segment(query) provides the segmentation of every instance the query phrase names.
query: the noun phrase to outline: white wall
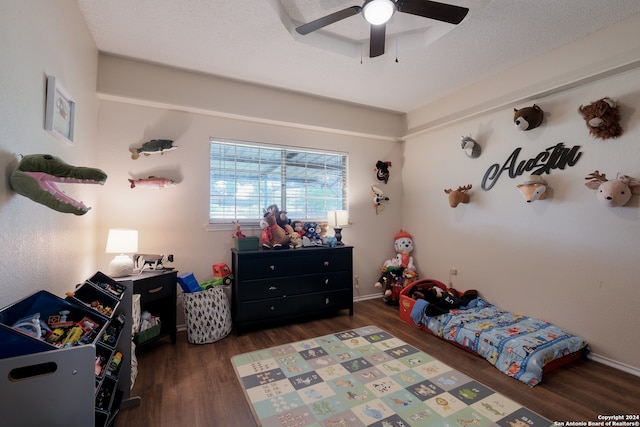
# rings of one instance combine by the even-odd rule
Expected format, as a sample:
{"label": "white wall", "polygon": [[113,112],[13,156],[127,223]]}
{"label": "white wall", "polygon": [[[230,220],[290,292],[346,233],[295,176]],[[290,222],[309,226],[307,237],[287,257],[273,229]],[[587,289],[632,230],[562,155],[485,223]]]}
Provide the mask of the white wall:
{"label": "white wall", "polygon": [[[585,177],[597,169],[612,179],[621,173],[640,178],[640,117],[636,111],[640,101],[640,70],[636,69],[570,90],[533,100],[545,111],[545,120],[540,128],[525,132],[517,131],[513,125],[513,109],[532,104],[522,104],[444,126],[411,138],[405,143],[403,177],[405,195],[403,224],[414,232],[417,243],[416,258],[424,274],[448,282],[449,268],[457,268],[459,274],[453,277],[453,286],[461,290],[476,288],[489,300],[507,309],[535,316],[553,322],[587,339],[594,353],[638,368],[640,342],[636,339],[640,319],[637,306],[640,301],[638,250],[640,239],[640,197],[635,195],[626,207],[608,208],[598,202],[594,191],[584,187]],[[569,147],[581,145],[582,156],[574,166],[543,175],[551,188],[547,199],[527,204],[516,187],[527,175],[511,179],[505,171],[491,190],[483,191],[480,184],[486,171],[494,162],[503,165],[515,148],[522,147],[518,161],[527,160],[560,142]],[[605,96],[610,96],[620,102],[625,133],[615,140],[602,141],[591,137],[576,108]],[[450,208],[444,189],[472,183],[471,204]],[[472,134],[484,149],[479,159],[469,159],[459,147],[460,136]]]}
{"label": "white wall", "polygon": [[[16,154],[48,153],[58,156],[68,163],[79,166],[97,166],[97,99],[95,91],[97,68],[97,50],[75,2],[71,0],[50,1],[46,0],[14,1],[0,0],[0,7],[0,92],[2,96],[0,103],[0,155],[3,183],[0,189],[0,308],[43,288],[60,296],[95,272],[95,249],[98,187],[86,185],[68,186],[68,193],[94,208],[82,217],[57,212],[17,194],[11,189],[8,178],[17,165]],[[77,104],[74,145],[67,145],[44,130],[44,114],[46,75],[54,75]]]}

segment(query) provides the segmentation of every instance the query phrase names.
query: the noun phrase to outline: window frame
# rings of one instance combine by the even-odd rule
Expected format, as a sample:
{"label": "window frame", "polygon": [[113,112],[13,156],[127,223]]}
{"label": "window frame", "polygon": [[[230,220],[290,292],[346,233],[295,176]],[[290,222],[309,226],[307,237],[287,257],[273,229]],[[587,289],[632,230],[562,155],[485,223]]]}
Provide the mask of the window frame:
{"label": "window frame", "polygon": [[[348,152],[269,143],[253,141],[245,141],[216,137],[209,137],[209,200],[207,228],[212,229],[224,227],[239,219],[242,225],[250,227],[258,226],[262,215],[262,210],[268,207],[268,204],[260,207],[254,218],[238,217],[212,218],[212,206],[214,197],[213,190],[215,183],[213,178],[214,168],[212,150],[214,146],[226,145],[231,146],[253,148],[260,150],[279,152],[280,156],[281,180],[279,184],[281,188],[279,200],[276,204],[282,211],[287,211],[287,191],[286,173],[287,167],[294,167],[292,163],[288,163],[286,153],[306,156],[310,154],[333,156],[338,156],[341,164],[341,171],[337,177],[342,183],[342,195],[337,200],[325,197],[322,199],[327,211],[332,210],[348,210],[349,168],[349,156]],[[326,221],[326,213],[320,217],[301,218],[295,213],[289,215],[292,220],[300,220],[306,222],[321,222]],[[262,197],[263,191],[261,184],[258,190],[258,200],[267,200],[268,196]],[[314,198],[304,196],[305,205]],[[236,159],[233,168],[228,170],[238,171]],[[327,167],[325,163],[322,176],[326,176]],[[341,205],[331,204],[341,199]],[[261,167],[264,162],[256,161]],[[238,182],[234,180],[234,188]],[[235,207],[239,206],[236,199]],[[309,188],[305,183],[304,189]],[[233,197],[237,198],[237,192]]]}

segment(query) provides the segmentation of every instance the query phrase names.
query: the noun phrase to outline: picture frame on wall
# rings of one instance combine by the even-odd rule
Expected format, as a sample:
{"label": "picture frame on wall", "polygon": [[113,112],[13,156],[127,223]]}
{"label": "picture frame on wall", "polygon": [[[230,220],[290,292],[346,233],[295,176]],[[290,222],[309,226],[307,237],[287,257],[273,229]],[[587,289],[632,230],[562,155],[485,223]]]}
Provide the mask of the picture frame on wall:
{"label": "picture frame on wall", "polygon": [[56,80],[55,76],[47,76],[46,102],[45,125],[45,129],[63,141],[69,143],[73,143],[74,133],[74,127],[76,103],[70,97],[66,91]]}

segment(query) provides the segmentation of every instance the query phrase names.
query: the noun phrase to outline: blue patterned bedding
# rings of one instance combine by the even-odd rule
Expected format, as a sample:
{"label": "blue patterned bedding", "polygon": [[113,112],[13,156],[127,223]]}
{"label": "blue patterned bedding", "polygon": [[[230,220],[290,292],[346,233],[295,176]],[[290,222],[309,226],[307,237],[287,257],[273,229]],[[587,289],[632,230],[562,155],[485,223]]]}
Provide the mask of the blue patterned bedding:
{"label": "blue patterned bedding", "polygon": [[502,372],[534,387],[541,381],[544,366],[551,361],[586,348],[587,344],[582,338],[569,334],[553,324],[538,319],[509,312],[485,301],[481,298],[477,298],[475,307],[466,309],[453,309],[449,313],[431,317],[424,316],[425,305],[418,300],[412,309],[411,317],[417,325],[426,327],[437,336],[456,343],[482,356]]}

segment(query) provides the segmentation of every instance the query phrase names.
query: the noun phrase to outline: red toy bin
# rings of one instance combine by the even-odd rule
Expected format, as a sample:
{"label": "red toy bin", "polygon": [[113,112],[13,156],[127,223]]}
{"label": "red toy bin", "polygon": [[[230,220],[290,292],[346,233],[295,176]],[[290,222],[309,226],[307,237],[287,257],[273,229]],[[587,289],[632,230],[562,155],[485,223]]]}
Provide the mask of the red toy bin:
{"label": "red toy bin", "polygon": [[428,289],[436,285],[444,290],[448,289],[445,284],[435,279],[421,279],[412,283],[408,286],[401,290],[399,303],[400,319],[414,326],[416,326],[410,315],[416,301],[411,296],[412,292],[417,290]]}

